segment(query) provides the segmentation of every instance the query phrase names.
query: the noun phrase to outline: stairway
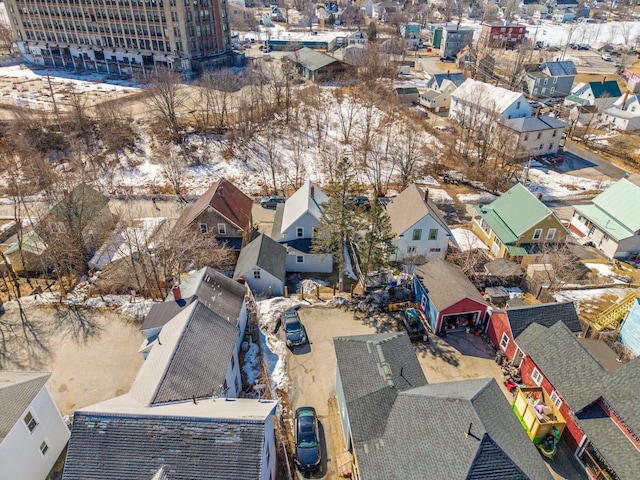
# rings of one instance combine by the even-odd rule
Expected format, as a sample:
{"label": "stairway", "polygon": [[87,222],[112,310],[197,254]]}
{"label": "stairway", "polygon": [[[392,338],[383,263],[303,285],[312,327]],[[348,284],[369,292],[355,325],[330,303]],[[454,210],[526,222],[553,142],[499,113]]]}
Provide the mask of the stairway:
{"label": "stairway", "polygon": [[595,318],[592,324],[595,329],[599,331],[607,329],[616,329],[620,322],[631,308],[636,298],[640,297],[640,289],[637,290],[632,292],[604,311]]}

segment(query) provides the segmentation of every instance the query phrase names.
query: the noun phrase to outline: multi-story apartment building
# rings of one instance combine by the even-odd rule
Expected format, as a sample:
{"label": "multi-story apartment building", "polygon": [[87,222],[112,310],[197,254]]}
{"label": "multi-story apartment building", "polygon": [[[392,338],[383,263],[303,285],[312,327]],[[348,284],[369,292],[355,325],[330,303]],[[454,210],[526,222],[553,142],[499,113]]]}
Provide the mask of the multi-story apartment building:
{"label": "multi-story apartment building", "polygon": [[517,45],[521,45],[524,42],[526,34],[526,26],[522,25],[505,23],[496,23],[492,24],[483,24],[481,34],[480,41],[487,46],[494,48],[513,47]]}
{"label": "multi-story apartment building", "polygon": [[226,0],[6,0],[6,10],[17,38],[18,48],[27,62],[66,68],[83,69],[115,74],[131,74],[151,68],[162,67],[186,72],[195,71],[230,62],[231,46]]}

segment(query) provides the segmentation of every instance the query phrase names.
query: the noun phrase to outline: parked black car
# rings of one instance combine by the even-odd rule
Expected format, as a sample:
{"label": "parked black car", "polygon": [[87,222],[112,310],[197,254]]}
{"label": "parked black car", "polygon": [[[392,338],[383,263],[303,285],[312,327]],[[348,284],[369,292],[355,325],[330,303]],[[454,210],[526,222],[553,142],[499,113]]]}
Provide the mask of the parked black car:
{"label": "parked black car", "polygon": [[303,345],[307,342],[307,338],[306,331],[299,318],[297,311],[293,309],[284,312],[284,324],[287,346],[290,348]]}
{"label": "parked black car", "polygon": [[261,206],[264,208],[276,208],[279,203],[284,203],[285,200],[282,196],[275,195],[271,196],[265,197],[261,199]]}
{"label": "parked black car", "polygon": [[428,335],[420,314],[415,308],[405,308],[402,312],[403,323],[408,333],[411,340],[422,341],[428,341]]}
{"label": "parked black car", "polygon": [[456,58],[453,56],[443,56],[445,57],[441,57],[440,60],[442,62],[448,62],[452,63],[456,61]]}
{"label": "parked black car", "polygon": [[321,453],[318,432],[318,423],[315,409],[312,407],[301,407],[296,410],[294,423],[295,449],[294,459],[297,467],[301,470],[307,472],[314,471],[319,468],[321,461]]}
{"label": "parked black car", "polygon": [[367,210],[371,209],[370,208],[370,201],[368,197],[364,196],[358,196],[354,197],[353,202],[357,207],[361,207]]}

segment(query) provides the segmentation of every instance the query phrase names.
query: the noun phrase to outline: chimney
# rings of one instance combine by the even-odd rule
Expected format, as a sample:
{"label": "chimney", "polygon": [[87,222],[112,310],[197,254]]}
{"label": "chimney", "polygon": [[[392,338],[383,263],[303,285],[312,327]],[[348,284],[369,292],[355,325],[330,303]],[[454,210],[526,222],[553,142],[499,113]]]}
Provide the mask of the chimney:
{"label": "chimney", "polygon": [[536,118],[539,117],[541,109],[541,108],[539,105],[536,109],[536,113],[535,114]]}
{"label": "chimney", "polygon": [[542,199],[543,194],[541,193],[539,193],[535,196],[537,196],[537,199],[541,201]]}
{"label": "chimney", "polygon": [[175,284],[174,286],[173,284],[172,290],[174,297],[174,301],[178,301],[182,299],[181,294],[181,290],[179,284]]}
{"label": "chimney", "polygon": [[450,74],[450,70],[447,70],[447,78],[449,78]]}
{"label": "chimney", "polygon": [[628,96],[628,92],[629,91],[625,92],[621,106],[621,110],[625,110],[624,109]]}
{"label": "chimney", "polygon": [[603,76],[602,83],[603,86],[606,80],[606,76]]}
{"label": "chimney", "polygon": [[195,395],[193,395],[192,398],[193,403],[197,405],[197,403]]}
{"label": "chimney", "polygon": [[223,186],[220,186],[218,190],[219,190],[219,196],[222,198],[224,198],[224,190]]}
{"label": "chimney", "polygon": [[312,185],[310,187],[310,197],[312,198],[316,198],[314,197],[315,193],[315,187],[316,186]]}
{"label": "chimney", "polygon": [[429,189],[427,189],[429,188],[425,189],[424,197],[424,201],[427,202],[429,197]]}

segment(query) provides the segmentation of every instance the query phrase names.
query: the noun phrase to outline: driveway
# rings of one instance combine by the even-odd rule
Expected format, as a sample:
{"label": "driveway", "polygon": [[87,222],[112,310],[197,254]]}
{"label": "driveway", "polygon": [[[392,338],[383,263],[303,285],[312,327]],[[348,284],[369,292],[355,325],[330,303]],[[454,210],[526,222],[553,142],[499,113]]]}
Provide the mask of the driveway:
{"label": "driveway", "polygon": [[[364,313],[321,307],[300,308],[299,315],[307,331],[310,344],[293,350],[288,360],[290,382],[289,399],[292,409],[305,405],[313,406],[318,414],[326,447],[325,466],[312,478],[337,478],[336,454],[332,438],[340,438],[342,431],[332,432],[331,425],[340,430],[340,422],[329,422],[328,400],[335,392],[336,361],[332,340],[334,336],[360,335],[401,330],[398,314]],[[513,397],[504,389],[502,372],[494,360],[494,349],[480,337],[460,332],[441,338],[430,335],[429,344],[415,344],[414,349],[429,383],[434,383],[469,379],[494,377],[510,403]],[[569,454],[555,460],[549,467],[556,479],[583,479]]]}
{"label": "driveway", "polygon": [[72,414],[75,409],[103,401],[127,393],[143,361],[142,355],[137,352],[144,337],[135,323],[113,311],[88,309],[84,310],[70,310],[65,306],[52,306],[46,307],[30,306],[27,297],[23,302],[23,310],[18,309],[16,302],[6,303],[7,312],[0,317],[0,329],[3,339],[0,367],[4,369],[31,370],[52,372],[49,384],[53,398],[63,415]]}
{"label": "driveway", "polygon": [[565,162],[554,164],[554,168],[563,173],[568,173],[585,178],[597,180],[603,180],[603,175],[615,180],[625,177],[627,172],[623,169],[602,158],[595,153],[571,141],[567,141],[564,147],[564,151],[567,158]]}

